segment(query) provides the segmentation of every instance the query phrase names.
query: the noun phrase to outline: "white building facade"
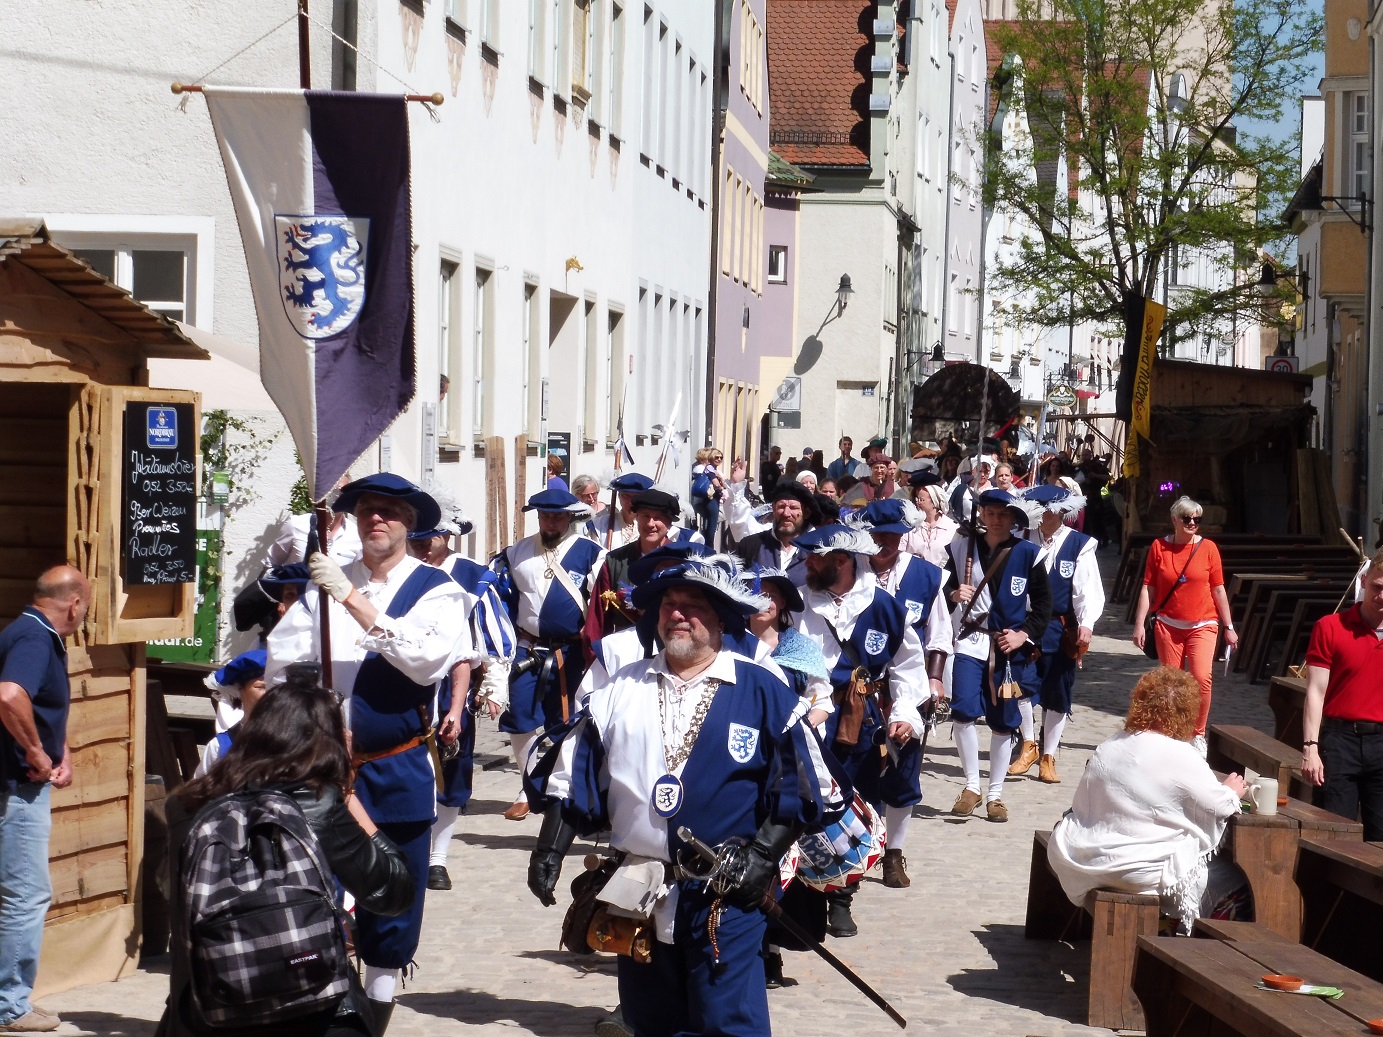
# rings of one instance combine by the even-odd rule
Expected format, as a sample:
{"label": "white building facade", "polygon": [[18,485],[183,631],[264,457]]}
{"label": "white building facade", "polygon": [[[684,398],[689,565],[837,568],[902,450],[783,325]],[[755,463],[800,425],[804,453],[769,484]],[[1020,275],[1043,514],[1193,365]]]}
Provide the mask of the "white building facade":
{"label": "white building facade", "polygon": [[[702,442],[710,230],[710,78],[714,21],[710,5],[604,0],[381,0],[313,6],[311,58],[314,87],[445,94],[434,116],[411,104],[417,396],[409,409],[353,469],[353,475],[384,468],[451,488],[478,526],[470,548],[478,554],[523,534],[516,486],[521,468],[528,495],[542,487],[548,434],[571,437],[566,475],[607,471],[622,399],[627,438],[640,468],[653,469],[664,440],[651,426],[667,423],[680,394],[675,427]],[[229,456],[237,483],[228,505],[205,520],[224,532],[223,603],[256,574],[300,472],[283,421],[253,385],[259,333],[241,243],[213,130],[200,97],[169,93],[172,80],[289,89],[298,87],[298,48],[291,6],[259,0],[210,7],[160,0],[115,7],[56,0],[6,20],[9,60],[0,64],[0,90],[45,101],[0,108],[0,214],[44,219],[59,243],[75,249],[150,306],[220,338],[235,377],[212,364],[165,372],[163,384],[203,391],[204,409],[227,408]],[[677,437],[680,468],[668,463],[666,482],[686,498],[687,445]],[[247,646],[223,621],[221,654]],[[487,529],[487,512],[503,517],[500,530]],[[75,99],[54,118],[58,98]]]}

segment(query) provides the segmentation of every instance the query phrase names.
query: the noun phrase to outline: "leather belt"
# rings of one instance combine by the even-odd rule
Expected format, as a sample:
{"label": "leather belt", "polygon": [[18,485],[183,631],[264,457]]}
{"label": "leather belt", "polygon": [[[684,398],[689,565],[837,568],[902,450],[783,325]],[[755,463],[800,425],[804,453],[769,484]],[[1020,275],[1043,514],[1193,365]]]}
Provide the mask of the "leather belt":
{"label": "leather belt", "polygon": [[1353,720],[1328,716],[1323,716],[1322,721],[1322,726],[1358,735],[1364,735],[1383,734],[1383,723],[1371,721]]}
{"label": "leather belt", "polygon": [[427,740],[426,735],[418,735],[394,747],[378,751],[366,753],[353,752],[351,757],[353,767],[358,769],[362,764],[394,756],[425,744]]}
{"label": "leather belt", "polygon": [[555,638],[541,637],[521,628],[518,631],[518,641],[520,646],[546,650],[563,649],[580,643],[580,637],[562,638]]}

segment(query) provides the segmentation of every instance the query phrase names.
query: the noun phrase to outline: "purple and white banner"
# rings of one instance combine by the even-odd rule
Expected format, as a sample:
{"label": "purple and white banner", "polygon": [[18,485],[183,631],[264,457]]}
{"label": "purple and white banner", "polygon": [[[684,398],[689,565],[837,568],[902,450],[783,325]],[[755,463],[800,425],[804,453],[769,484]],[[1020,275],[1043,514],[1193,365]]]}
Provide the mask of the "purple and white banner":
{"label": "purple and white banner", "polygon": [[415,392],[410,173],[410,159],[406,101],[400,96],[313,91],[276,91],[208,86],[204,88],[240,226],[260,328],[260,377],[288,425],[300,453],[312,499],[319,500],[407,406]]}

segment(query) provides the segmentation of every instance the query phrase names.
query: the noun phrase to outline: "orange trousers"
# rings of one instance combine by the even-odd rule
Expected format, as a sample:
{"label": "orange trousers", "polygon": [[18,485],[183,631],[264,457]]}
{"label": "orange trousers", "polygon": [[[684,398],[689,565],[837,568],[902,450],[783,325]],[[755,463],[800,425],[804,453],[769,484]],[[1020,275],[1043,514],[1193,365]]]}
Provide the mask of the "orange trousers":
{"label": "orange trousers", "polygon": [[1160,664],[1176,669],[1187,669],[1201,686],[1201,704],[1195,734],[1205,736],[1211,700],[1214,654],[1219,634],[1218,623],[1193,629],[1178,629],[1161,622],[1154,623],[1157,652]]}

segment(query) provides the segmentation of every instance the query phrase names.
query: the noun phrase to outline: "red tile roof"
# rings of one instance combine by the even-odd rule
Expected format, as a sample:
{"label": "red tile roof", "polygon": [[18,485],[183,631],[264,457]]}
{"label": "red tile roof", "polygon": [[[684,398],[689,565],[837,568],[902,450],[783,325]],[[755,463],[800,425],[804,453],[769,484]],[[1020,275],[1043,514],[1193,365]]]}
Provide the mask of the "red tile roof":
{"label": "red tile roof", "polygon": [[875,5],[865,0],[767,0],[767,24],[772,146],[782,157],[797,165],[853,167],[869,166],[869,67],[874,45],[869,33]]}

